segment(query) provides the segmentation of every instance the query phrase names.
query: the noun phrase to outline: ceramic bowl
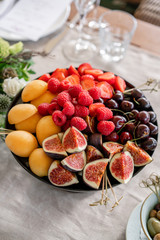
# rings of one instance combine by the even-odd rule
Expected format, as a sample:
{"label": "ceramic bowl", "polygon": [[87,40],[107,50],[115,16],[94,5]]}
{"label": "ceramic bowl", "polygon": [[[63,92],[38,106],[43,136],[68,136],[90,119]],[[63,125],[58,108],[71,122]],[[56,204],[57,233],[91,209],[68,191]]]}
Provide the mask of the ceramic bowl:
{"label": "ceramic bowl", "polygon": [[149,214],[150,212],[158,202],[158,200],[155,194],[151,193],[153,194],[151,194],[146,198],[142,204],[140,212],[140,218],[141,226],[148,240],[152,240],[152,239],[148,231],[147,224],[147,222],[149,218]]}

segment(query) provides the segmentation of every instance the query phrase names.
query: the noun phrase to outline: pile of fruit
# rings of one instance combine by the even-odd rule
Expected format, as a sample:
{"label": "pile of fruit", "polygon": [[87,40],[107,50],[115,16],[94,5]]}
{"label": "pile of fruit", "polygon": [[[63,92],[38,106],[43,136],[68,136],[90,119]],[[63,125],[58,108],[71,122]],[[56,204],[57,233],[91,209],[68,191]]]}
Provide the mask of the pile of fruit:
{"label": "pile of fruit", "polygon": [[40,177],[47,176],[51,183],[57,186],[68,186],[79,182],[79,178],[83,179],[86,184],[95,189],[99,188],[103,176],[108,164],[109,170],[112,176],[121,183],[127,183],[132,177],[134,170],[134,166],[143,166],[152,161],[150,154],[156,148],[158,128],[156,124],[156,116],[151,107],[149,102],[140,90],[135,88],[130,91],[126,90],[126,81],[110,72],[104,72],[99,69],[94,69],[89,63],[83,63],[77,69],[71,66],[67,69],[58,68],[51,74],[44,74],[37,80],[28,83],[21,93],[21,103],[17,104],[10,109],[8,113],[8,118],[9,128],[17,130],[8,134],[5,141],[10,150],[19,157],[27,157],[31,171]]}

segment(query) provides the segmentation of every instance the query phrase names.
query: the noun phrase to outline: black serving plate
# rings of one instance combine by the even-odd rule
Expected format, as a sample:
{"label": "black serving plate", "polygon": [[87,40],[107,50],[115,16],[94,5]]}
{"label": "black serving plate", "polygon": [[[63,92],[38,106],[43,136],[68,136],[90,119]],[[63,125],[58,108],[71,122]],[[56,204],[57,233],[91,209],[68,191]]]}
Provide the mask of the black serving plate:
{"label": "black serving plate", "polygon": [[[28,162],[28,158],[23,158],[16,155],[12,152],[12,153],[14,157],[21,166],[30,174],[41,181],[50,185],[55,189],[64,191],[77,192],[87,192],[96,191],[96,190],[91,188],[84,183],[82,177],[77,174],[77,175],[79,182],[78,184],[73,185],[66,187],[59,187],[52,185],[48,179],[48,177],[40,177],[36,175],[30,170]],[[13,106],[17,104],[22,103],[21,97],[22,89],[15,97],[12,102],[8,110],[9,113],[9,111]],[[113,187],[119,184],[120,184],[117,180],[113,178],[107,166],[107,174]],[[14,125],[10,125],[8,122],[8,117],[7,119],[8,114],[8,112],[6,116],[5,126],[7,129],[11,129],[15,130]],[[141,171],[144,167],[144,166],[142,167],[135,167],[133,177]],[[134,88],[134,86],[127,81],[125,80],[127,85],[127,89]],[[152,156],[154,152],[155,151],[148,151],[149,155]],[[150,111],[154,111],[152,107],[151,107],[147,110]],[[158,137],[158,133],[155,137],[156,141]],[[153,124],[158,125],[157,122],[157,121]],[[101,188],[102,187],[98,188],[101,189]]]}

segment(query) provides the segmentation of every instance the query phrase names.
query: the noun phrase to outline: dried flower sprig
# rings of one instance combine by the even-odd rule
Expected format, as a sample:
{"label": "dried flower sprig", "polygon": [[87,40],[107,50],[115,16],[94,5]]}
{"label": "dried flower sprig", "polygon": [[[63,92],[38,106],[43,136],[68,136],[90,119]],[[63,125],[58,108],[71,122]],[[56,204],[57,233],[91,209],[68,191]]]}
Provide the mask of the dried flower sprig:
{"label": "dried flower sprig", "polygon": [[115,201],[113,205],[112,206],[110,211],[113,211],[114,208],[119,205],[120,200],[124,197],[123,196],[118,200],[114,191],[107,175],[107,174],[106,170],[105,172],[102,179],[102,189],[101,196],[100,200],[97,201],[92,203],[93,204],[88,204],[91,206],[105,205],[105,206],[107,205],[109,201],[111,201],[109,197],[108,196],[108,184],[110,188],[114,198],[114,202]]}
{"label": "dried flower sprig", "polygon": [[152,173],[146,180],[142,180],[141,184],[140,182],[140,187],[145,188],[149,188],[157,197],[159,204],[160,202],[160,175],[159,177],[156,173]]}

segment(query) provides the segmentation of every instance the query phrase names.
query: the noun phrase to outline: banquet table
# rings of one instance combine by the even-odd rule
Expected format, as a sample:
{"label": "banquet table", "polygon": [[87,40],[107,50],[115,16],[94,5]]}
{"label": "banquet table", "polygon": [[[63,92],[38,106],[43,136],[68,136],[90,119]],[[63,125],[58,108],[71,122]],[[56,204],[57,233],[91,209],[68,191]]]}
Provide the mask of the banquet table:
{"label": "banquet table", "polygon": [[[33,177],[19,165],[10,152],[2,140],[0,146],[1,152],[0,166],[0,240],[56,240],[60,239],[65,240],[86,240],[90,239],[97,240],[109,239],[116,240],[122,240],[126,239],[126,229],[129,218],[133,209],[145,199],[150,193],[149,189],[141,188],[139,185],[142,180],[147,178],[153,172],[160,173],[159,157],[160,155],[160,145],[159,142],[153,156],[153,162],[146,166],[126,184],[120,184],[113,188],[118,198],[123,197],[118,206],[111,212],[111,202],[107,207],[103,205],[91,207],[89,204],[100,199],[101,195],[101,190],[82,193],[76,193],[57,190]],[[126,54],[125,58],[120,63],[106,63],[98,54],[88,62],[94,67],[102,69],[106,71],[111,71],[127,80],[134,85],[137,86],[145,82],[149,78],[160,79],[160,28],[145,22],[138,21],[138,27]],[[65,68],[71,65],[76,67],[82,62],[71,62],[65,58],[62,52],[62,48],[67,40],[73,35],[71,29],[62,41],[61,41],[52,49],[51,56],[43,57],[38,55],[34,58],[36,75],[32,76],[32,80],[44,73],[51,72],[57,68]],[[160,110],[159,106],[160,98],[160,92],[145,92],[145,95],[149,100],[153,108],[157,115],[158,123],[160,120]],[[49,39],[54,36],[50,35],[36,42],[24,42],[25,48],[33,49],[40,52]],[[133,239],[134,231],[137,231],[137,227],[136,222],[133,222],[132,231],[128,240]],[[98,11],[98,15],[108,10],[99,6]],[[113,201],[112,191],[109,188],[108,193],[109,198]],[[75,13],[73,5],[69,19],[71,19]]]}

